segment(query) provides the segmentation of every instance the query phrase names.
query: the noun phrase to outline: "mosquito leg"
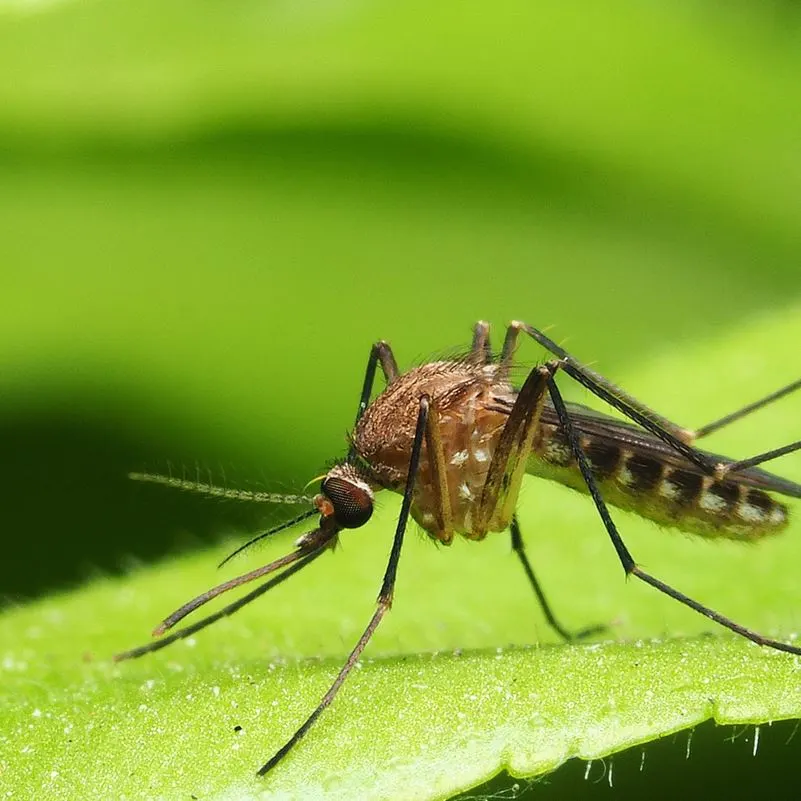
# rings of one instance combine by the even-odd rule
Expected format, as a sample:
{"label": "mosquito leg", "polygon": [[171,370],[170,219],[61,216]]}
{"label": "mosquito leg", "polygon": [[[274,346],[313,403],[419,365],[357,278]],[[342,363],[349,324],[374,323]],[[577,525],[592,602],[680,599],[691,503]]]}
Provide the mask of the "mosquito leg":
{"label": "mosquito leg", "polygon": [[368,405],[373,388],[377,366],[380,364],[387,383],[391,384],[400,374],[390,344],[382,340],[372,346],[366,370],[358,408],[354,425],[358,422]]}
{"label": "mosquito leg", "polygon": [[488,323],[484,321],[479,321],[475,323],[473,330],[473,337],[470,354],[470,359],[474,364],[483,365],[488,364],[492,362],[492,352],[489,333],[490,327]]}
{"label": "mosquito leg", "polygon": [[[707,474],[719,477],[763,463],[801,448],[801,440],[750,458],[721,464],[714,457],[693,448],[691,444],[698,436],[698,432],[682,428],[656,413],[595,372],[582,365],[569,354],[536,329],[524,323],[515,322],[510,325],[510,330],[516,327],[528,334],[544,347],[560,357],[560,365],[565,372],[596,395],[648,430],[690,461],[698,466]],[[702,432],[708,433],[798,388],[801,384],[799,380],[751,405],[701,429]]]}
{"label": "mosquito leg", "polygon": [[732,462],[720,463],[716,471],[716,477],[721,478],[730,473],[734,473],[772,460],[795,451],[801,450],[801,440],[745,459]]}
{"label": "mosquito leg", "polygon": [[425,436],[428,459],[436,502],[435,506],[437,517],[437,538],[447,545],[453,540],[452,509],[447,479],[447,468],[439,423],[439,417],[436,407],[432,402],[429,407]]}
{"label": "mosquito leg", "polygon": [[764,407],[777,400],[801,388],[801,378],[774,392],[731,413],[719,419],[700,427],[693,432],[693,439],[696,440],[715,432],[757,410]]}
{"label": "mosquito leg", "polygon": [[[547,601],[525,553],[518,521],[511,506],[515,501],[544,403],[547,385],[558,368],[557,363],[548,363],[532,370],[517,397],[495,451],[485,482],[478,514],[476,527],[479,532],[492,521],[493,527],[503,525],[511,518],[510,527],[512,547],[520,560],[549,624],[564,639],[569,641],[603,631],[604,626],[594,626],[572,635],[557,621]],[[517,332],[510,329],[504,343],[501,363],[508,365],[513,353]]]}
{"label": "mosquito leg", "polygon": [[588,627],[572,634],[558,622],[540,586],[525,552],[517,515],[513,515],[510,526],[512,548],[519,558],[548,623],[564,640],[569,642],[579,640],[604,631],[608,628],[603,625]]}
{"label": "mosquito leg", "polygon": [[[366,369],[358,407],[354,423],[354,429],[361,418],[369,404],[373,388],[377,366],[380,364],[387,384],[391,384],[399,375],[399,370],[389,343],[382,340],[377,342],[372,346]],[[355,446],[352,442],[348,454],[348,461],[355,456]]]}
{"label": "mosquito leg", "polygon": [[801,648],[764,636],[737,623],[725,616],[689,597],[670,585],[651,575],[637,565],[622,539],[608,511],[572,423],[566,407],[554,380],[550,379],[548,388],[555,409],[589,492],[615,549],[626,574],[635,576],[647,584],[732,631],[759,645],[773,648],[780,651],[801,655]]}
{"label": "mosquito leg", "polygon": [[545,399],[548,382],[556,368],[553,364],[536,366],[529,374],[519,392],[502,431],[491,460],[476,513],[473,518],[473,536],[479,536],[488,530],[504,530],[511,520],[522,479]]}
{"label": "mosquito leg", "polygon": [[522,322],[515,321],[508,327],[520,329],[560,359],[559,363],[562,370],[597,396],[615,408],[663,441],[688,460],[699,467],[708,475],[714,475],[719,467],[716,459],[691,447],[694,432],[679,426],[658,414],[604,377],[582,364],[540,331]]}
{"label": "mosquito leg", "polygon": [[[626,392],[603,376],[587,367],[554,342],[541,331],[523,322],[513,321],[508,328],[521,330],[561,360],[561,368],[592,392],[644,427],[664,439],[661,434],[666,434],[686,446],[686,440],[692,436],[692,432],[672,422]],[[649,425],[645,425],[641,419],[645,419]]]}
{"label": "mosquito leg", "polygon": [[[692,432],[672,422],[626,392],[608,379],[584,365],[539,330],[521,321],[512,321],[507,332],[507,340],[514,342],[519,331],[526,333],[543,347],[561,360],[562,367],[567,372],[570,367],[577,375],[573,377],[597,395],[597,390],[603,390],[605,395],[598,395],[628,416],[631,411],[647,418],[677,439],[684,441]],[[612,397],[615,402],[607,399],[607,395]]]}
{"label": "mosquito leg", "polygon": [[[700,428],[694,432],[694,439],[700,438],[720,429],[773,402],[801,388],[801,379],[784,386],[776,391],[721,418]],[[801,450],[801,440],[745,459],[718,464],[716,471],[716,476],[719,480],[726,475],[759,465],[795,451]]]}
{"label": "mosquito leg", "polygon": [[516,348],[519,335],[521,329],[518,323],[514,320],[507,328],[502,348],[500,362],[502,366],[508,369],[511,365]]}
{"label": "mosquito leg", "polygon": [[499,378],[503,379],[507,379],[513,362],[514,356],[517,346],[517,342],[519,337],[520,329],[516,322],[512,322],[507,328],[500,356],[499,365]]}
{"label": "mosquito leg", "polygon": [[398,564],[413,497],[415,482],[418,472],[423,441],[425,436],[429,411],[429,398],[423,395],[420,399],[419,410],[401,509],[387,566],[377,600],[377,608],[363,633],[331,686],[313,712],[291,737],[258,771],[258,775],[264,775],[277,765],[300,739],[305,735],[320,715],[331,703],[386,613],[391,608]]}

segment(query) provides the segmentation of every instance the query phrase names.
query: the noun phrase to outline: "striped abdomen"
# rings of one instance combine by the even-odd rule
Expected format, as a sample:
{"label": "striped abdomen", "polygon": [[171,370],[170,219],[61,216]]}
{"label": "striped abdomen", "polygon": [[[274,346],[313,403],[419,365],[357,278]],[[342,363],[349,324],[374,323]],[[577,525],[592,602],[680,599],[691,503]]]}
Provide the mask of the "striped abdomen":
{"label": "striped abdomen", "polygon": [[[625,443],[615,443],[582,433],[579,440],[589,460],[605,501],[620,508],[632,511],[661,524],[704,536],[749,540],[781,531],[788,523],[787,508],[765,492],[738,482],[734,476],[722,481],[703,474],[692,464],[677,456],[667,460],[645,448]],[[586,492],[586,486],[561,429],[547,424],[541,426],[527,465],[527,473],[557,481],[572,488]]]}

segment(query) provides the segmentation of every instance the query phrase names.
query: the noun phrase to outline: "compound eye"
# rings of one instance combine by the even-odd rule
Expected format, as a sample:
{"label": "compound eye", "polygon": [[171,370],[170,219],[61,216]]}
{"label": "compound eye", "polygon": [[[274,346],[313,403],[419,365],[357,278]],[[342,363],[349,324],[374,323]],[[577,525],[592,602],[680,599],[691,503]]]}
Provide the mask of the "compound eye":
{"label": "compound eye", "polygon": [[323,480],[321,487],[322,493],[330,500],[334,510],[334,517],[337,523],[344,528],[356,528],[362,526],[370,519],[373,509],[372,498],[367,490],[345,479],[337,477],[333,477]]}

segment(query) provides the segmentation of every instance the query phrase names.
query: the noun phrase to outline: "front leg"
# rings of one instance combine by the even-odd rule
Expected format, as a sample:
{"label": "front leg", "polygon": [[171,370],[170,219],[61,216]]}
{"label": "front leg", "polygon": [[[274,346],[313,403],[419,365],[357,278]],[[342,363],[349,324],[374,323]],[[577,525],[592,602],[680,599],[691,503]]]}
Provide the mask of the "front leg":
{"label": "front leg", "polygon": [[434,514],[436,529],[433,533],[436,538],[444,544],[448,545],[452,542],[454,534],[452,520],[452,507],[448,484],[448,476],[438,412],[432,400],[429,405],[425,436],[427,454],[434,500]]}
{"label": "front leg", "polygon": [[511,520],[528,458],[546,396],[547,384],[560,365],[556,361],[533,368],[520,390],[496,446],[485,481],[478,507],[473,519],[473,535],[478,538],[489,530],[504,530]]}
{"label": "front leg", "polygon": [[[554,361],[532,370],[517,397],[494,453],[482,494],[479,514],[476,520],[485,521],[490,528],[504,527],[510,522],[512,548],[520,561],[549,624],[564,640],[571,641],[602,632],[606,627],[601,625],[593,626],[572,634],[558,622],[542,590],[526,555],[517,517],[513,512],[547,392],[547,388],[561,364]],[[512,349],[507,349],[508,337],[504,350],[510,354]]]}
{"label": "front leg", "polygon": [[[355,428],[369,404],[374,385],[377,366],[380,364],[387,384],[391,384],[400,375],[390,344],[382,340],[372,346],[366,369],[359,403],[354,424]],[[349,460],[355,456],[355,448],[352,443],[348,455]]]}

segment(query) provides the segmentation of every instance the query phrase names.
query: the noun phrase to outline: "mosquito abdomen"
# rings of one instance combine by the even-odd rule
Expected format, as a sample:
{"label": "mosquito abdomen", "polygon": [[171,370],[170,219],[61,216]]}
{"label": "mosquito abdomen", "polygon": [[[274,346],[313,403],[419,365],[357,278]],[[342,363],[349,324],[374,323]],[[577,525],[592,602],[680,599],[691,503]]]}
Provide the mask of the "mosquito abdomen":
{"label": "mosquito abdomen", "polygon": [[[582,435],[581,444],[597,479],[604,499],[607,503],[636,513],[660,524],[707,537],[722,537],[741,540],[752,540],[781,531],[788,523],[788,509],[765,492],[737,481],[734,475],[722,481],[703,474],[691,463],[679,466],[639,449]],[[527,473],[553,480],[585,493],[587,488],[563,432],[555,426],[543,425],[528,462]]]}

